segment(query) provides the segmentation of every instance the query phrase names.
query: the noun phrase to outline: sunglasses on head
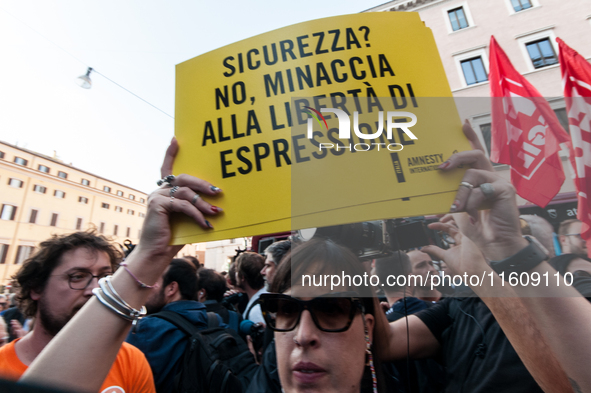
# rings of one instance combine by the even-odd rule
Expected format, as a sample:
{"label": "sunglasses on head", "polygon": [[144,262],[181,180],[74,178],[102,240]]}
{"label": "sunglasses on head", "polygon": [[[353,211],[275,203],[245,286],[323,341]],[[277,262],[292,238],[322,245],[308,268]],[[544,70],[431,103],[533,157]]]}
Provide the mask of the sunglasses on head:
{"label": "sunglasses on head", "polygon": [[[326,332],[342,332],[347,330],[350,326],[358,310],[364,311],[364,307],[360,299],[356,297],[343,297],[346,295],[358,295],[354,292],[345,292],[347,293],[331,294],[331,296],[317,297],[306,301],[283,294],[262,294],[258,300],[264,317],[268,327],[274,331],[281,332],[285,332],[293,330],[299,324],[303,310],[308,310],[316,327],[320,330]],[[334,295],[340,295],[336,298]]]}

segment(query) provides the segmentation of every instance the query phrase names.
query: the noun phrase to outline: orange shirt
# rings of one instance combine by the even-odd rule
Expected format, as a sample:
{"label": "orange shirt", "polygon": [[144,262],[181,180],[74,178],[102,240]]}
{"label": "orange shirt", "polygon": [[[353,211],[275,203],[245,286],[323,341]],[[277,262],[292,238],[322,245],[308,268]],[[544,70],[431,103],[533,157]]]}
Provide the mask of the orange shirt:
{"label": "orange shirt", "polygon": [[[155,387],[151,370],[149,365],[144,355],[140,350],[133,346],[124,342],[106,378],[101,387],[100,393],[155,393]],[[16,340],[0,348],[0,378],[12,380],[18,380],[27,369],[28,367],[20,361],[15,350],[15,343],[19,340]]]}

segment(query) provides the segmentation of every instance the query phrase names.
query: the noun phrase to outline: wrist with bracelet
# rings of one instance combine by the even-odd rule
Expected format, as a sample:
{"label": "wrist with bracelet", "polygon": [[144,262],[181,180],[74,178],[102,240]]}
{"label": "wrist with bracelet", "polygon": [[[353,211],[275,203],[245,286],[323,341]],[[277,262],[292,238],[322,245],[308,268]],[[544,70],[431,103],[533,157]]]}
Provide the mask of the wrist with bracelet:
{"label": "wrist with bracelet", "polygon": [[131,321],[134,327],[136,325],[138,320],[144,317],[147,313],[146,309],[143,305],[140,310],[135,309],[121,298],[114,288],[111,282],[112,276],[108,276],[99,280],[99,288],[95,288],[92,292],[102,305],[120,317],[128,321]]}
{"label": "wrist with bracelet", "polygon": [[491,268],[498,274],[504,273],[503,277],[505,281],[508,281],[511,273],[520,273],[529,271],[548,259],[548,252],[534,237],[527,235],[523,236],[529,243],[527,246],[511,256],[502,260],[496,261],[489,261]]}

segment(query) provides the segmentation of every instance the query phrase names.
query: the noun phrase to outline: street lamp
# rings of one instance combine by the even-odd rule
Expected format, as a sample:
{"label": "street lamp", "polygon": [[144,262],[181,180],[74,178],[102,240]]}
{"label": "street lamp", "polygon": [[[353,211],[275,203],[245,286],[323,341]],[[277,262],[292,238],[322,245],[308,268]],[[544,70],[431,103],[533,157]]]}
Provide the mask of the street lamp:
{"label": "street lamp", "polygon": [[90,74],[93,70],[92,67],[88,67],[86,74],[80,76],[76,79],[76,83],[81,87],[86,89],[90,89],[92,86],[92,82],[90,78]]}

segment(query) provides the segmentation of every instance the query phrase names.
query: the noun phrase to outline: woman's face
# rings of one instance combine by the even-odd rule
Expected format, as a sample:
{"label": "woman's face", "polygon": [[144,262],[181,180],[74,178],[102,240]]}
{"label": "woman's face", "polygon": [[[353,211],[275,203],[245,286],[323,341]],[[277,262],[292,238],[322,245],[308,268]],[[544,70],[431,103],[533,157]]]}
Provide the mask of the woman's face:
{"label": "woman's face", "polygon": [[[349,329],[343,332],[336,333],[320,331],[315,324],[309,311],[303,309],[299,324],[290,332],[275,332],[278,368],[281,383],[285,392],[359,392],[362,377],[366,361],[366,345],[362,315],[357,313]],[[365,317],[371,342],[374,323],[374,317],[368,313]]]}

